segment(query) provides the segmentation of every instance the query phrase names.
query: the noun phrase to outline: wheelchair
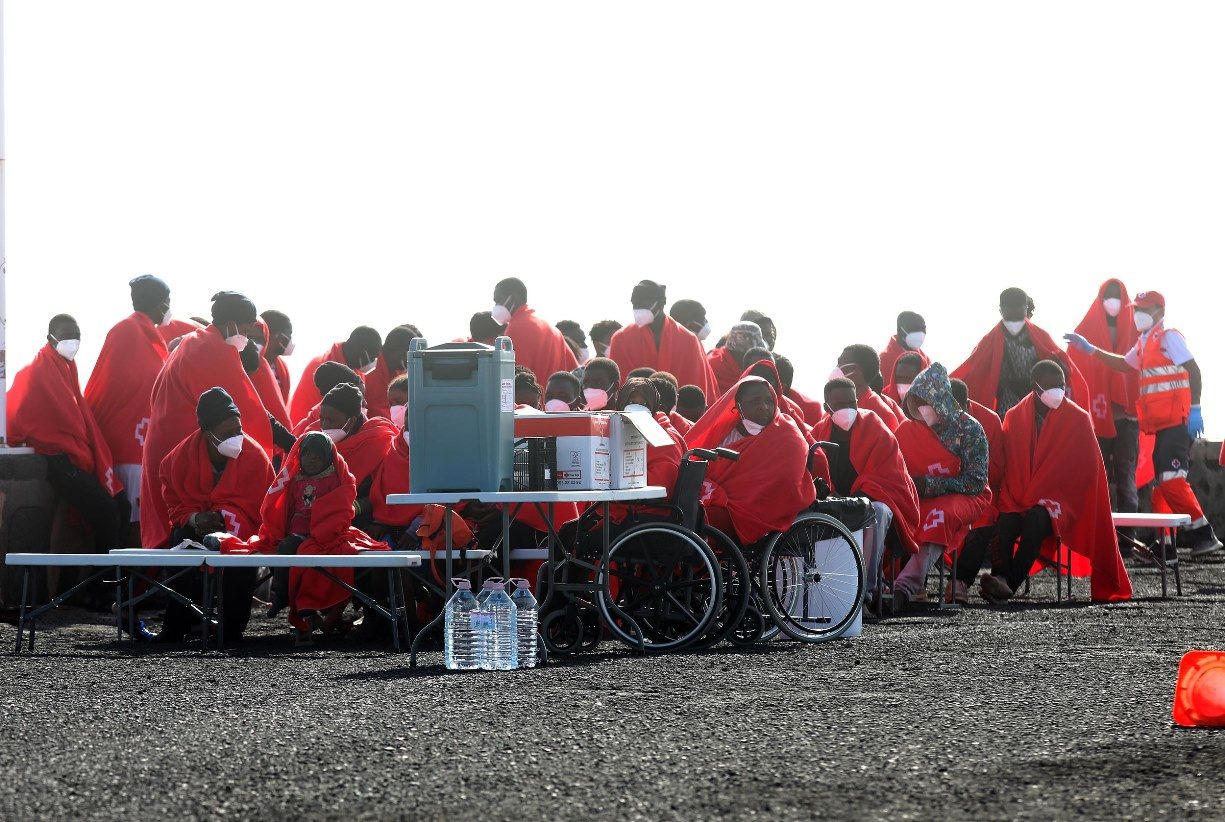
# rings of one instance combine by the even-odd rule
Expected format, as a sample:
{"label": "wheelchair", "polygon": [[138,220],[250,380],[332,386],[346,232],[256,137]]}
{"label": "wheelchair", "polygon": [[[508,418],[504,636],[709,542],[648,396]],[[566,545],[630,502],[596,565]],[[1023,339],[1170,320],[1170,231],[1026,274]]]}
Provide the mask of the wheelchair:
{"label": "wheelchair", "polygon": [[[596,557],[590,547],[567,555],[555,579],[548,581],[569,603],[543,616],[540,632],[550,653],[566,654],[593,647],[600,640],[602,624],[617,640],[642,653],[660,653],[711,647],[725,640],[743,646],[784,636],[811,644],[839,637],[855,619],[863,599],[864,578],[862,554],[850,529],[827,509],[831,503],[858,504],[862,501],[820,501],[798,515],[790,527],[747,547],[705,521],[700,497],[708,463],[719,459],[736,460],[740,454],[727,448],[690,449],[683,457],[671,502],[651,505],[669,514],[631,524],[609,539],[606,556]],[[578,533],[597,534],[589,510],[580,520]],[[810,451],[810,459],[816,448],[838,446],[818,442]]]}

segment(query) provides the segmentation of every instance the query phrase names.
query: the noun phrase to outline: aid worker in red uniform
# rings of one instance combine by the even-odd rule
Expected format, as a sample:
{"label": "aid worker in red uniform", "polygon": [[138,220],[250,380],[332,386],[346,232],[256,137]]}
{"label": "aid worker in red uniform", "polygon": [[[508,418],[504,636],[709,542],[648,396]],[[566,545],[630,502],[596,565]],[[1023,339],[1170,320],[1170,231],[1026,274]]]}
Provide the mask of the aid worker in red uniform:
{"label": "aid worker in red uniform", "polygon": [[1181,333],[1164,325],[1165,298],[1155,290],[1139,293],[1132,304],[1134,321],[1140,336],[1134,347],[1123,356],[1096,347],[1077,332],[1064,335],[1070,346],[1093,355],[1115,371],[1126,372],[1134,369],[1140,373],[1140,385],[1137,411],[1141,432],[1155,436],[1153,460],[1157,483],[1153,493],[1153,510],[1187,514],[1193,518],[1187,535],[1193,559],[1222,550],[1222,544],[1213,531],[1187,479],[1192,440],[1203,435],[1204,426],[1199,404],[1202,385],[1201,373]]}

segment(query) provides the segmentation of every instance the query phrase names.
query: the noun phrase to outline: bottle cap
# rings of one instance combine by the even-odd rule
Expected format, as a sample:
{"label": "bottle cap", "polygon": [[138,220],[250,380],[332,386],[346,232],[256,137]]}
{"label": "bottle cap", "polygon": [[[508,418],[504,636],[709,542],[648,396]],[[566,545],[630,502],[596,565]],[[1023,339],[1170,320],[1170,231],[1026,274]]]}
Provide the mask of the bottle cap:
{"label": "bottle cap", "polygon": [[501,577],[491,577],[485,581],[483,587],[487,590],[496,590],[500,588],[505,589],[505,583]]}
{"label": "bottle cap", "polygon": [[530,585],[527,579],[523,578],[519,578],[510,580],[515,583],[517,590],[526,590],[530,591]]}
{"label": "bottle cap", "polygon": [[459,590],[471,590],[471,584],[470,580],[461,578],[451,579],[452,584]]}

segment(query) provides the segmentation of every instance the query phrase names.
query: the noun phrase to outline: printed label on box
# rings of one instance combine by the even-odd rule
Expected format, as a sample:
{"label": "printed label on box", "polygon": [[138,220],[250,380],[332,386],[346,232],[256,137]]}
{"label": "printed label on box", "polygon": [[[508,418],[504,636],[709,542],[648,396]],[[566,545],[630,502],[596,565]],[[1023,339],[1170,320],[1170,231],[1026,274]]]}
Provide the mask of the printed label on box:
{"label": "printed label on box", "polygon": [[500,396],[500,408],[501,412],[513,412],[514,408],[514,383],[513,379],[501,379]]}

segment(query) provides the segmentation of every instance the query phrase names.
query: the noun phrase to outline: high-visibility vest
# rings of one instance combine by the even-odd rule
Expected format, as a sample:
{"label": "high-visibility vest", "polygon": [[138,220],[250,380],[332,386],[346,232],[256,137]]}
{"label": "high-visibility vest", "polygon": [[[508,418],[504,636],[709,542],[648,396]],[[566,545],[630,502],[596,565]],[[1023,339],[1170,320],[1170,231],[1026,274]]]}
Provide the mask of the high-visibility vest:
{"label": "high-visibility vest", "polygon": [[1162,341],[1167,329],[1163,328],[1152,330],[1139,352],[1140,392],[1137,407],[1138,417],[1141,429],[1145,434],[1152,434],[1165,429],[1186,424],[1190,414],[1191,396],[1189,373],[1185,368],[1172,362],[1163,350]]}

